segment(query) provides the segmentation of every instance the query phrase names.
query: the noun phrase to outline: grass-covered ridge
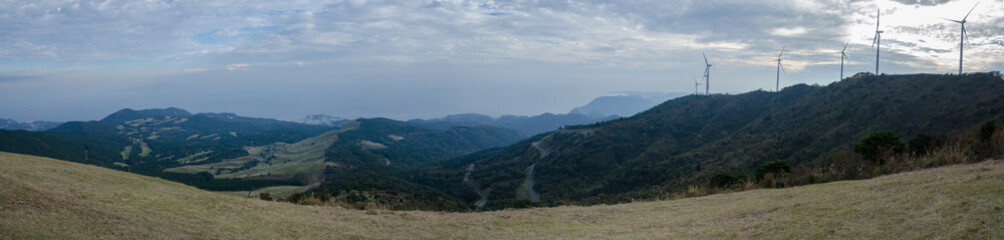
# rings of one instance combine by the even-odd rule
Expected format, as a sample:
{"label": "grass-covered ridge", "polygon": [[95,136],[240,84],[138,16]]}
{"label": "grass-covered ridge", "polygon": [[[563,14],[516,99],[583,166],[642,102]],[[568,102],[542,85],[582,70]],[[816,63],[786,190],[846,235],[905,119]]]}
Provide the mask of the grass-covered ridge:
{"label": "grass-covered ridge", "polygon": [[961,238],[996,239],[1004,238],[1004,196],[1004,161],[994,161],[952,166],[880,177],[871,180],[838,182],[783,189],[758,190],[678,200],[581,207],[563,207],[471,213],[361,211],[330,207],[305,206],[255,200],[208,192],[173,182],[92,166],[26,155],[0,153],[0,216],[0,236],[16,239],[90,238],[142,239],[153,238],[186,239],[341,238],[422,239],[462,238],[498,239],[613,238],[628,239],[651,238],[858,238],[872,239]]}

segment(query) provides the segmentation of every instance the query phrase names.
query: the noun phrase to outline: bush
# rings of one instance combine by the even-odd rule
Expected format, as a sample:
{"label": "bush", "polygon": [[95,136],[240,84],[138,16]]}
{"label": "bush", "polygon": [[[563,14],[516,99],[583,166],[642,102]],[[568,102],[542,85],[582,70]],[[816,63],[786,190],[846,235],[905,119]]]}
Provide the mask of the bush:
{"label": "bush", "polygon": [[996,120],[988,120],[984,122],[983,122],[980,128],[980,136],[984,143],[985,142],[989,142],[991,139],[993,135],[996,130]]}
{"label": "bush", "polygon": [[790,174],[792,171],[790,165],[786,161],[782,160],[774,160],[776,161],[771,161],[764,164],[760,166],[760,167],[757,171],[757,176],[760,180],[769,173],[773,176],[776,177],[787,174]]}
{"label": "bush", "polygon": [[854,149],[855,152],[862,155],[867,160],[869,160],[881,165],[885,162],[886,158],[890,157],[894,154],[900,153],[905,149],[905,144],[898,135],[891,131],[881,131],[877,132],[873,132],[863,137],[859,143],[855,144]]}
{"label": "bush", "polygon": [[920,134],[911,139],[908,143],[908,148],[913,155],[921,155],[926,154],[931,151],[935,141],[935,136],[928,134]]}
{"label": "bush", "polygon": [[273,199],[271,197],[269,192],[261,192],[259,195],[259,197],[261,200],[272,201]]}
{"label": "bush", "polygon": [[739,183],[740,179],[736,174],[728,171],[719,171],[713,175],[710,181],[711,186],[717,188],[727,188],[731,187],[736,184]]}
{"label": "bush", "polygon": [[299,204],[304,205],[321,205],[326,203],[330,200],[330,196],[320,193],[309,194],[297,193],[292,194],[287,200],[291,203]]}

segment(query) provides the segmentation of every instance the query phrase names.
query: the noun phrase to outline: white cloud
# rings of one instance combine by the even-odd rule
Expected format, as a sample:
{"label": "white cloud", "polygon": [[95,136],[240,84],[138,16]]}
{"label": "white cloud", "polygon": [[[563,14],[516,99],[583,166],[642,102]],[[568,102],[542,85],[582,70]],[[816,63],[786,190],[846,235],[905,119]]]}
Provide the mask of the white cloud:
{"label": "white cloud", "polygon": [[241,63],[243,64],[231,64],[226,66],[225,69],[229,71],[237,71],[248,70],[248,69],[250,65],[249,64],[245,64]]}
{"label": "white cloud", "polygon": [[[827,83],[838,69],[840,48],[849,40],[847,72],[873,71],[874,49],[869,48],[875,28],[875,9],[883,10],[883,68],[891,72],[951,72],[958,67],[958,25],[940,18],[960,18],[977,0],[946,1],[942,0],[827,0],[811,1],[789,0],[745,1],[734,0],[626,1],[569,0],[565,1],[492,1],[458,0],[439,1],[367,0],[316,1],[312,0],[262,2],[258,1],[40,1],[0,1],[0,63],[5,71],[31,76],[47,76],[85,83],[100,89],[109,79],[133,82],[141,77],[161,80],[186,72],[185,77],[211,76],[215,79],[259,76],[279,70],[301,75],[302,81],[371,81],[378,86],[397,86],[410,81],[454,80],[433,87],[443,88],[468,80],[474,87],[518,77],[520,92],[498,92],[500,98],[538,88],[541,82],[566,81],[559,85],[577,92],[604,92],[674,86],[663,80],[681,78],[681,90],[689,91],[690,75],[703,72],[702,51],[713,62],[713,87],[737,91],[767,87],[766,82],[773,88],[777,51],[787,45],[784,62],[793,81]],[[971,43],[966,46],[966,71],[983,71],[1004,69],[1004,4],[984,2],[972,13],[967,24]],[[491,78],[502,73],[535,73],[507,78]],[[559,66],[569,72],[556,72],[540,66]],[[74,73],[99,74],[103,77],[80,78]],[[465,73],[461,81],[455,75],[458,70],[481,70]],[[0,97],[11,92],[10,88],[0,88]],[[346,94],[366,91],[345,88]],[[18,81],[26,86],[36,81]]]}
{"label": "white cloud", "polygon": [[795,27],[793,28],[777,28],[771,31],[771,34],[779,36],[791,37],[798,36],[802,35],[809,32],[806,28],[802,27]]}

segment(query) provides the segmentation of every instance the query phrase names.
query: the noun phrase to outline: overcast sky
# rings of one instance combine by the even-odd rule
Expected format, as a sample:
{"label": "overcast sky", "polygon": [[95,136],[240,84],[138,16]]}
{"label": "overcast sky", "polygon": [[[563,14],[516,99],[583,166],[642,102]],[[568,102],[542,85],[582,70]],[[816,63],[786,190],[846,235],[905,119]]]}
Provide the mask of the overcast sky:
{"label": "overcast sky", "polygon": [[[21,120],[95,120],[122,108],[142,109],[175,106],[194,112],[233,112],[241,115],[291,120],[318,113],[347,117],[432,118],[454,113],[517,114],[564,113],[599,96],[628,91],[692,92],[704,70],[703,51],[712,63],[710,91],[719,93],[774,89],[777,53],[785,45],[781,87],[801,83],[826,85],[839,79],[840,48],[849,41],[846,75],[874,71],[875,51],[872,47],[877,9],[881,9],[882,48],[881,73],[956,72],[958,67],[960,25],[941,18],[961,19],[977,1],[908,0],[888,1],[587,1],[308,1],[0,1],[0,117]],[[968,18],[965,71],[998,71],[1004,69],[1004,0],[982,1]]]}

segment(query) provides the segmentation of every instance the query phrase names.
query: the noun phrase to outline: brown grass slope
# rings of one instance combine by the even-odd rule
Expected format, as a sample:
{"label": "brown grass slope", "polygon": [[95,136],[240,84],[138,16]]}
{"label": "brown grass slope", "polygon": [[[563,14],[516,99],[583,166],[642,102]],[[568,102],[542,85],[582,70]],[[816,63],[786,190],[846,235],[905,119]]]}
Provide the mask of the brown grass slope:
{"label": "brown grass slope", "polygon": [[317,238],[436,239],[449,238],[472,239],[567,239],[600,238],[632,239],[649,238],[851,238],[877,239],[958,238],[1004,239],[1004,161],[989,161],[893,175],[868,180],[839,182],[784,189],[760,190],[679,200],[584,207],[565,207],[473,213],[360,211],[329,207],[303,206],[247,199],[204,191],[173,182],[86,165],[25,155],[0,152],[0,239],[230,239]]}

